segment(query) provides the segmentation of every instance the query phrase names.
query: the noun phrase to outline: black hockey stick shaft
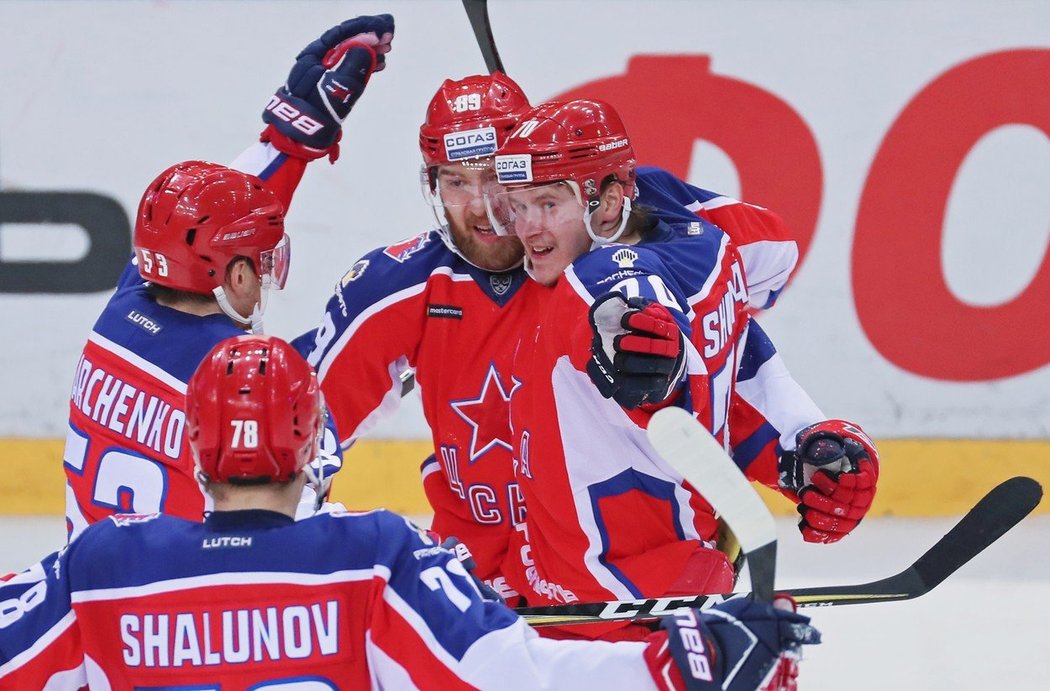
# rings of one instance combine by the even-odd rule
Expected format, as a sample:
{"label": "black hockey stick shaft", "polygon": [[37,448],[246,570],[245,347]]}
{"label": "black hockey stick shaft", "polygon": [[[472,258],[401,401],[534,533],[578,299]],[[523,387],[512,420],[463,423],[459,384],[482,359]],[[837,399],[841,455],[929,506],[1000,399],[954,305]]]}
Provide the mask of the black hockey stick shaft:
{"label": "black hockey stick shaft", "polygon": [[[868,583],[851,585],[805,588],[783,591],[793,596],[800,607],[849,605],[912,599],[925,595],[1016,525],[1038,505],[1042,496],[1042,489],[1038,482],[1028,477],[1014,477],[995,487],[972,508],[951,530],[910,566],[896,575]],[[533,626],[577,624],[629,619],[641,620],[652,619],[669,614],[678,608],[708,608],[740,593],[657,598],[593,603],[579,603],[549,607],[519,608],[514,610]]]}
{"label": "black hockey stick shaft", "polygon": [[463,4],[475,36],[489,72],[506,72],[497,50],[487,10],[487,0],[463,0]]}

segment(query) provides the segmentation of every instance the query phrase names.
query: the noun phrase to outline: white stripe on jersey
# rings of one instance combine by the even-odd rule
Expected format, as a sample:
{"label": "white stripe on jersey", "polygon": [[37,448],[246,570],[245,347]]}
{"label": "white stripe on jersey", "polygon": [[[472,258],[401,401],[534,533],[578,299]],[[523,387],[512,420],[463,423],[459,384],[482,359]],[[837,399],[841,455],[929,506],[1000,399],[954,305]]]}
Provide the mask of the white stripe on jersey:
{"label": "white stripe on jersey", "polygon": [[89,335],[88,340],[128,362],[178,392],[184,394],[187,388],[186,383],[178,379],[167,372],[120,345],[107,339],[96,332],[92,331]]}
{"label": "white stripe on jersey", "polygon": [[[400,407],[404,383],[401,377],[402,373],[411,369],[407,357],[402,356],[387,365],[387,370],[391,384],[377,406],[362,419],[355,429],[348,430],[349,434],[340,440],[340,446],[346,452],[358,439],[366,435],[383,420],[393,416]],[[421,391],[421,387],[417,379],[416,384],[417,390]]]}
{"label": "white stripe on jersey", "polygon": [[[682,485],[683,478],[666,463],[649,443],[644,429],[637,426],[617,403],[601,396],[587,374],[576,370],[568,356],[562,356],[556,364],[552,376],[552,386],[565,457],[565,466],[574,501],[578,522],[588,539],[588,547],[584,559],[587,568],[599,583],[619,599],[630,599],[635,595],[598,559],[604,546],[591,505],[589,487],[632,468],[648,476],[674,483],[675,512],[686,540],[701,540],[694,523],[695,513],[689,503],[691,495]],[[595,429],[606,430],[602,435],[593,435]]]}
{"label": "white stripe on jersey", "polygon": [[[455,670],[458,662],[440,643],[421,615],[398,594],[394,588],[389,585],[391,574],[388,568],[382,565],[376,565],[375,570],[377,575],[387,581],[387,585],[383,590],[383,598],[409,625],[419,636],[427,648],[434,656],[440,662],[451,670]],[[450,554],[450,559],[456,558]]]}
{"label": "white stripe on jersey", "polygon": [[[744,380],[737,380],[735,392],[759,412],[780,434],[780,446],[788,451],[796,449],[795,435],[803,428],[827,418],[808,394],[790,374],[780,354],[776,352],[756,369],[754,377]],[[739,352],[743,353],[746,349],[746,339],[750,333],[749,328],[741,342]]]}
{"label": "white stripe on jersey", "polygon": [[766,307],[769,300],[769,293],[783,287],[797,264],[798,258],[798,245],[793,241],[784,241],[762,240],[737,246],[745,269],[749,295],[749,301],[752,307],[761,309]]}
{"label": "white stripe on jersey", "polygon": [[475,280],[468,274],[462,274],[456,273],[449,267],[442,266],[437,268],[426,277],[415,284],[391,294],[372,304],[355,317],[323,356],[322,360],[318,363],[316,369],[319,381],[323,382],[330,367],[357,331],[369,318],[393,305],[424,292],[431,278],[438,275],[445,275],[455,282],[466,282]]}
{"label": "white stripe on jersey", "polygon": [[703,202],[695,201],[685,205],[685,208],[695,213],[700,210],[711,210],[727,206],[738,204],[743,204],[758,209],[767,210],[766,208],[759,205],[742,202],[734,198],[720,195]]}
{"label": "white stripe on jersey", "polygon": [[270,143],[257,142],[245,150],[231,163],[229,167],[258,177],[282,154]]}
{"label": "white stripe on jersey", "polygon": [[534,691],[538,689],[575,689],[594,688],[641,689],[652,688],[653,680],[643,657],[647,644],[643,642],[620,642],[543,639],[519,618],[511,626],[492,632],[477,640],[465,653],[461,665],[461,678],[477,688],[507,691]]}
{"label": "white stripe on jersey", "polygon": [[248,585],[268,585],[285,584],[299,586],[313,586],[371,580],[376,574],[373,569],[353,569],[324,574],[313,574],[297,572],[223,572],[200,576],[166,580],[135,586],[75,591],[71,593],[71,602],[76,603],[115,600],[127,598],[142,597],[165,593],[205,587]]}
{"label": "white stripe on jersey", "polygon": [[366,633],[365,640],[366,657],[370,675],[372,689],[414,689],[418,688],[411,678],[407,670],[373,642],[370,630]]}
{"label": "white stripe on jersey", "polygon": [[713,288],[717,279],[723,275],[722,266],[730,239],[728,234],[723,233],[720,244],[716,260],[710,273],[706,279],[704,284],[697,293],[687,297],[687,301],[691,311],[692,306],[706,298]]}
{"label": "white stripe on jersey", "polygon": [[5,664],[0,667],[0,678],[13,671],[25,665],[42,651],[74,624],[76,618],[74,611],[69,611],[64,617],[57,622],[28,648],[12,658]]}

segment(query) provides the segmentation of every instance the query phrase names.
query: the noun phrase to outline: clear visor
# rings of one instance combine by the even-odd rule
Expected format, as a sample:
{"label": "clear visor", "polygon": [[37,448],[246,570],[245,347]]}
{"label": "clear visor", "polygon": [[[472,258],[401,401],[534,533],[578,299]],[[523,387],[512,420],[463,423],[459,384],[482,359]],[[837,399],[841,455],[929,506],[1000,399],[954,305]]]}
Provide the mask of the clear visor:
{"label": "clear visor", "polygon": [[484,198],[487,214],[495,232],[500,235],[517,235],[520,239],[537,232],[547,231],[572,230],[575,225],[583,233],[586,208],[580,198],[578,187],[573,181],[559,181],[525,187],[508,188],[495,183],[486,186]]}
{"label": "clear visor", "polygon": [[496,176],[492,157],[484,158],[428,168],[424,166],[421,171],[421,183],[425,201],[433,207],[458,207],[467,206],[476,200],[480,203],[487,185],[495,181]]}
{"label": "clear visor", "polygon": [[272,250],[260,252],[260,274],[268,288],[280,289],[284,288],[287,278],[290,265],[290,238],[286,233]]}

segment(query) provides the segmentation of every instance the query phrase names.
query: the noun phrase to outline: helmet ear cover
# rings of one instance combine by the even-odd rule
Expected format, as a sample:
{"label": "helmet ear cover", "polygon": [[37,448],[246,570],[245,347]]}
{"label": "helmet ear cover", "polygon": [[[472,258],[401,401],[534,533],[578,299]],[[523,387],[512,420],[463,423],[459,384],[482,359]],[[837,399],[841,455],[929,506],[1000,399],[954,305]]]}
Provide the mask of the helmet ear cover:
{"label": "helmet ear cover", "polygon": [[173,290],[199,294],[209,294],[223,283],[230,263],[240,257],[248,258],[257,272],[261,272],[267,253],[271,253],[284,237],[284,208],[277,196],[256,177],[217,164],[201,161],[186,161],[170,167],[154,179],[144,193],[138,208],[134,233],[134,245],[140,275],[147,281]]}
{"label": "helmet ear cover", "polygon": [[214,347],[190,379],[186,395],[187,437],[196,462],[199,476],[206,481],[245,485],[287,482],[295,478],[306,464],[316,457],[323,424],[323,410],[319,387],[313,370],[290,345],[272,336],[245,335],[225,340]]}

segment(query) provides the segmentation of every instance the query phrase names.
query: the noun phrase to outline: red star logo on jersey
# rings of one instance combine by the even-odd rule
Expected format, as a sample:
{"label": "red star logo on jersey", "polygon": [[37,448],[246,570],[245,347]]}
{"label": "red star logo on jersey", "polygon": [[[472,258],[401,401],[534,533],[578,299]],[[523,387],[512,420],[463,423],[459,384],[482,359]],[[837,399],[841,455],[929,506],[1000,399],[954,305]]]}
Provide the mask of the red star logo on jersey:
{"label": "red star logo on jersey", "polygon": [[511,394],[522,382],[512,378],[512,385],[510,391],[505,390],[494,364],[490,363],[480,393],[476,398],[450,402],[451,406],[462,419],[472,428],[469,462],[474,463],[483,455],[496,446],[501,446],[507,450],[511,450],[510,440],[511,436],[509,423],[510,417],[509,403]]}

